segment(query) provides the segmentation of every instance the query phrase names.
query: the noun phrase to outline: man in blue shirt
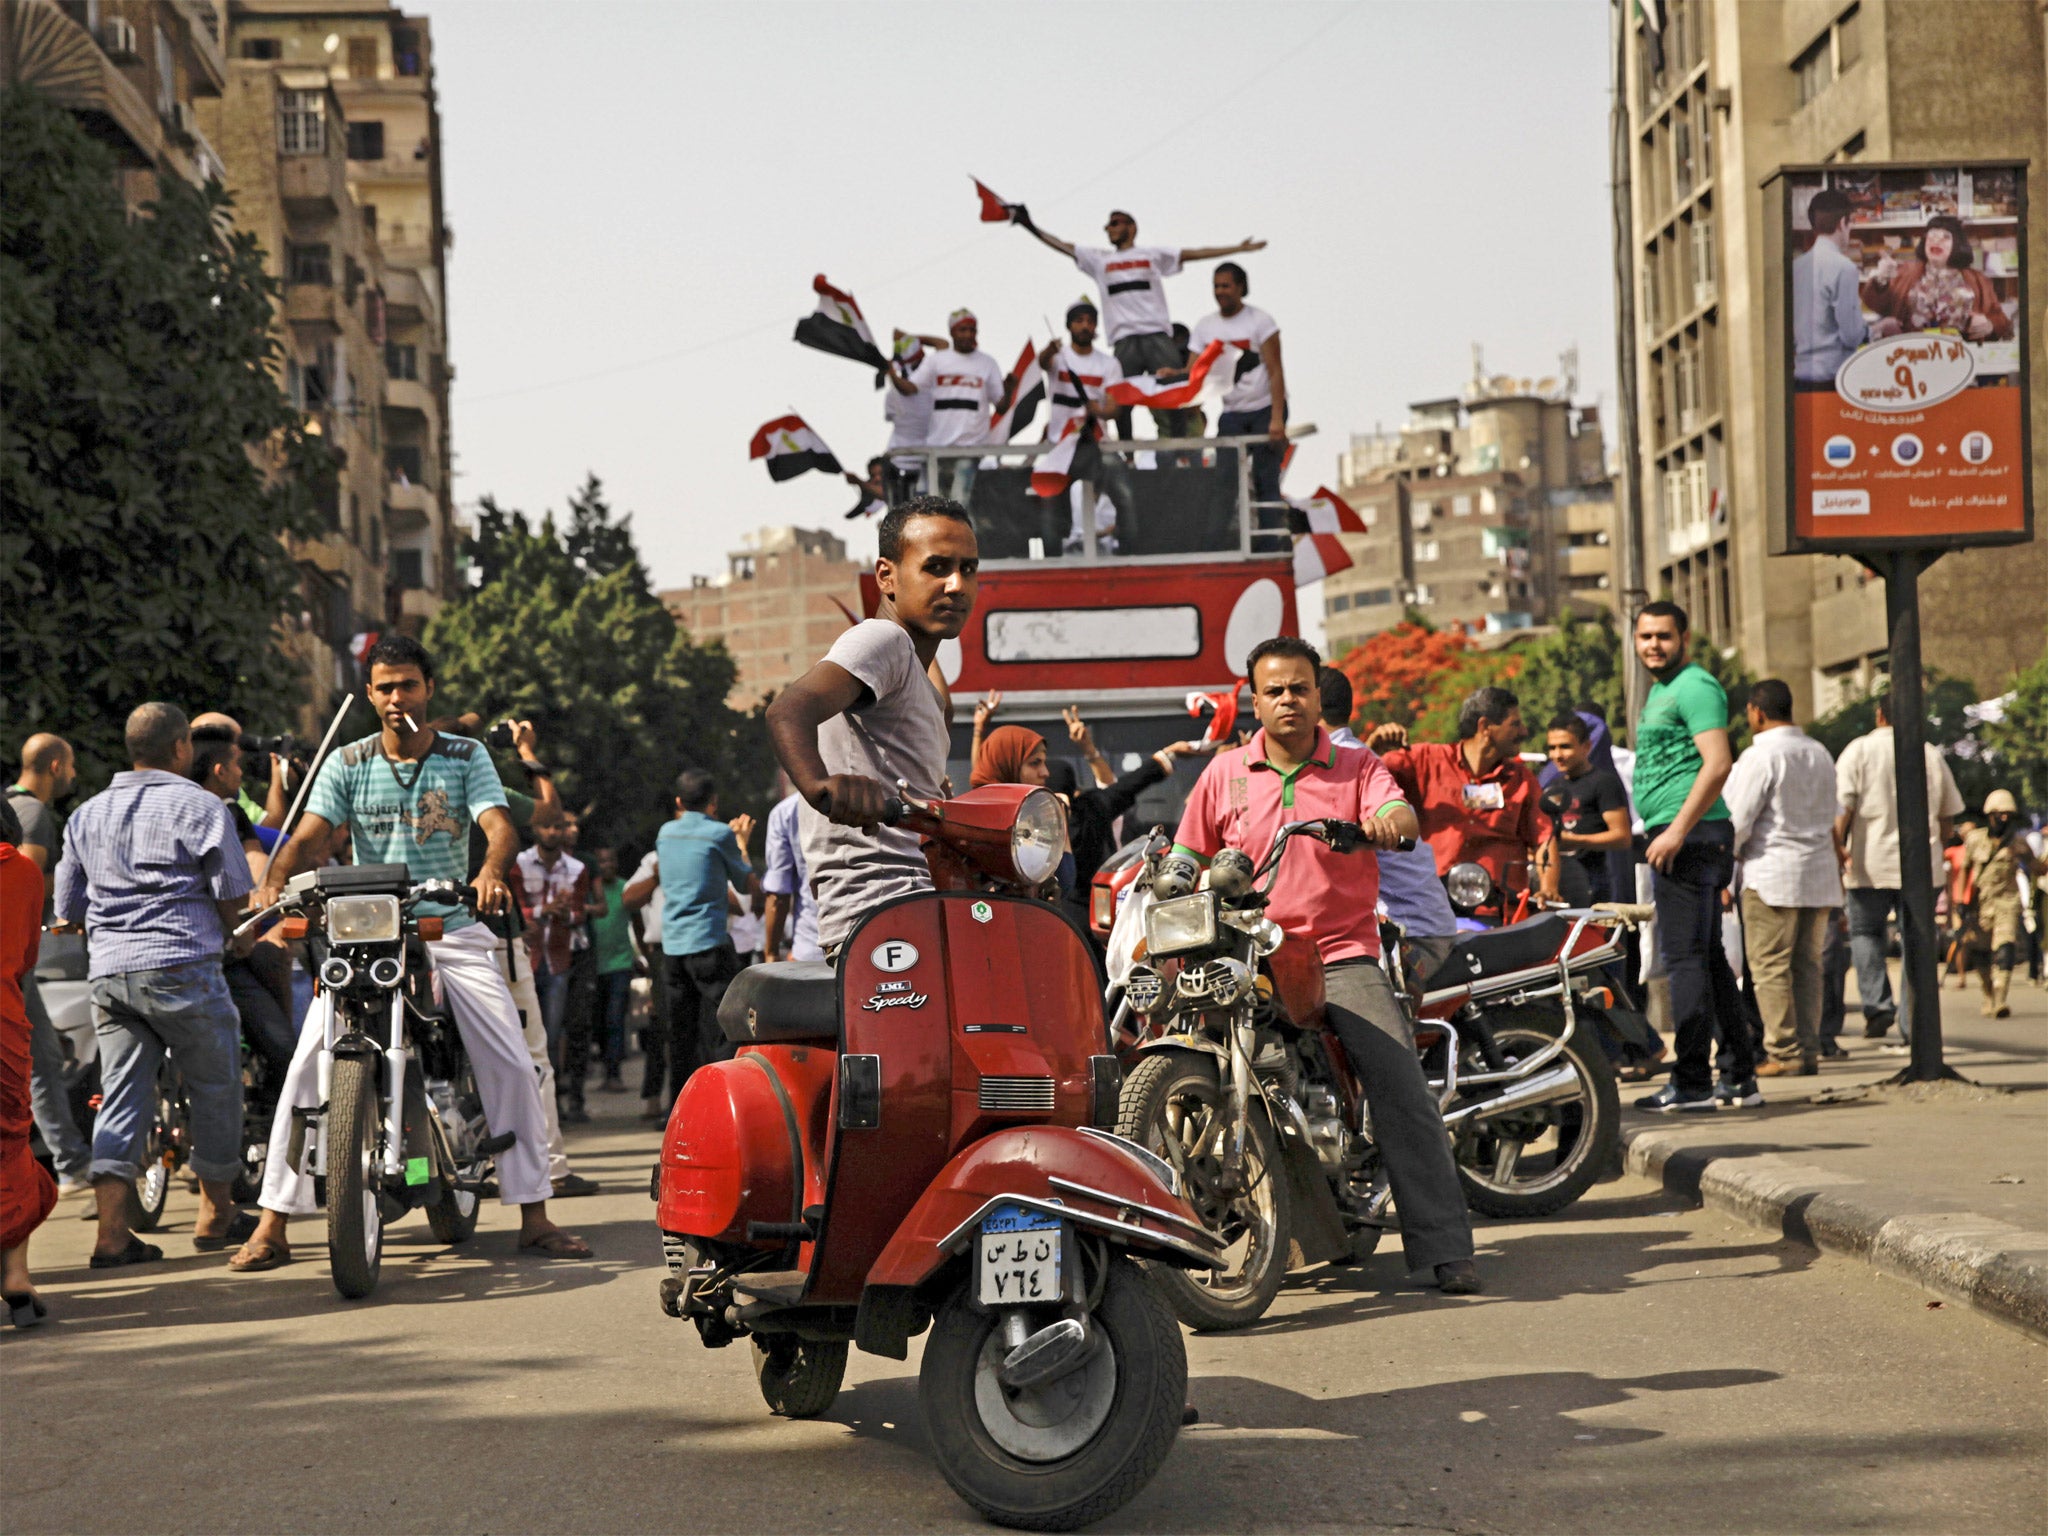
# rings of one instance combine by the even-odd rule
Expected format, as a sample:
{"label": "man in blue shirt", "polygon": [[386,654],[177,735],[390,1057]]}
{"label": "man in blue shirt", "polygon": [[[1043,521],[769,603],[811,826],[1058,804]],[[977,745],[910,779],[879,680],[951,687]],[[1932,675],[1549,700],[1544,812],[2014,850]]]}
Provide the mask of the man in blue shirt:
{"label": "man in blue shirt", "polygon": [[728,884],[751,891],[757,882],[744,850],[753,828],[752,818],[741,814],[730,825],[718,820],[716,785],[711,773],[693,768],[681,773],[674,788],[677,814],[657,836],[658,879],[663,893],[662,943],[669,1010],[669,1104],[696,1067],[731,1055],[715,1017],[725,990],[741,968],[727,931]]}
{"label": "man in blue shirt", "polygon": [[[768,896],[765,918],[767,959],[820,962],[824,957],[818,936],[816,904],[808,888],[808,872],[802,851],[799,816],[802,797],[792,792],[778,802],[767,817],[762,885]],[[788,918],[789,936],[785,942],[783,931],[784,918]]]}
{"label": "man in blue shirt", "polygon": [[1815,237],[1812,246],[1792,262],[1794,369],[1796,383],[1808,387],[1831,387],[1841,364],[1870,338],[1859,297],[1861,274],[1857,261],[1848,254],[1851,245],[1850,204],[1846,194],[1826,188],[1813,197],[1806,212]]}
{"label": "man in blue shirt", "polygon": [[193,748],[186,716],[172,704],[147,702],[130,713],[124,732],[133,771],[116,774],[106,790],[80,806],[68,822],[55,888],[55,913],[67,928],[83,924],[90,946],[91,1003],[102,1068],[102,1102],[93,1131],[90,1173],[98,1208],[99,1234],[89,1263],[94,1270],[160,1260],[163,1250],[134,1236],[127,1211],[155,1106],[157,1071],[167,1051],[176,1054],[187,1094],[192,1138],[191,1168],[201,1184],[200,1210],[193,1229],[195,1246],[210,1250],[247,1235],[247,1217],[235,1223],[230,1191],[241,1166],[242,1106],[238,1016],[221,967],[227,930],[243,907],[252,882],[233,822],[221,801],[188,780]]}
{"label": "man in blue shirt", "polygon": [[[435,689],[433,661],[423,646],[409,636],[390,635],[373,645],[365,658],[368,696],[383,730],[336,750],[322,763],[294,836],[271,862],[258,903],[275,902],[294,873],[318,865],[337,828],[348,827],[355,864],[405,864],[413,882],[465,879],[472,822],[485,832],[490,850],[472,884],[483,913],[500,912],[511,899],[505,877],[518,845],[502,784],[482,743],[422,726]],[[520,1247],[555,1257],[590,1258],[589,1247],[548,1219],[548,1138],[539,1085],[525,1041],[523,1022],[497,958],[498,940],[462,906],[422,902],[415,912],[443,918],[443,937],[426,948],[466,1049],[491,1133],[513,1132],[515,1140],[495,1161],[501,1201],[521,1207]],[[245,1274],[289,1262],[288,1216],[315,1211],[313,1180],[290,1167],[291,1111],[320,1103],[318,1063],[333,1010],[317,1003],[308,1012],[274,1120],[265,1171],[261,1222],[229,1266]]]}

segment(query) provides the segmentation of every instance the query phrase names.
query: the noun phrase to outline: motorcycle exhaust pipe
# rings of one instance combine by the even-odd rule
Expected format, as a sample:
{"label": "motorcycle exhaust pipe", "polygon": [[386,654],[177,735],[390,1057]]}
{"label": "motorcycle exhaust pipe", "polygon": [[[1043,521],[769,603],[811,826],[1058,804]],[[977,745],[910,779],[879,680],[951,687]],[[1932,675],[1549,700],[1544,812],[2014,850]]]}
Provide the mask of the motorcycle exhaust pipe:
{"label": "motorcycle exhaust pipe", "polygon": [[1582,1091],[1576,1069],[1568,1064],[1561,1064],[1505,1089],[1492,1097],[1462,1106],[1444,1116],[1445,1125],[1452,1127],[1469,1122],[1478,1122],[1517,1112],[1579,1097]]}

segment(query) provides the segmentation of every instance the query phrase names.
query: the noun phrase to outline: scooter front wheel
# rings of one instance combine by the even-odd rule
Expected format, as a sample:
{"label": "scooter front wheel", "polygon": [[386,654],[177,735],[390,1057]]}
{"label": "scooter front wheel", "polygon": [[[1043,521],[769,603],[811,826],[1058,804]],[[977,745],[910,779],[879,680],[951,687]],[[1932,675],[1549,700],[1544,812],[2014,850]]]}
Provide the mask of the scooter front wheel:
{"label": "scooter front wheel", "polygon": [[1100,1302],[1089,1318],[1100,1339],[1096,1352],[1066,1375],[1020,1392],[1004,1387],[997,1376],[1006,1352],[996,1312],[976,1310],[964,1285],[943,1304],[924,1351],[919,1380],[920,1410],[939,1468],[956,1493],[984,1517],[1000,1525],[1061,1532],[1088,1525],[1122,1506],[1151,1480],[1177,1436],[1186,1395],[1187,1368],[1182,1336],[1171,1309],[1128,1257],[1111,1255]]}

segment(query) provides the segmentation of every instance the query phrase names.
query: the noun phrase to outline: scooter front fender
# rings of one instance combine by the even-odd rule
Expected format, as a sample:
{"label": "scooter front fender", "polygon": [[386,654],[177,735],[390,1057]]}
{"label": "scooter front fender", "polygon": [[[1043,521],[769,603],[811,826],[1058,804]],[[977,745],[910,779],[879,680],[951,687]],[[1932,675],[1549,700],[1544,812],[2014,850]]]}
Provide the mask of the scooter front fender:
{"label": "scooter front fender", "polygon": [[998,1131],[961,1150],[941,1171],[896,1230],[867,1276],[867,1287],[917,1288],[970,1248],[988,1209],[1005,1202],[1046,1211],[1145,1257],[1190,1268],[1218,1268],[1222,1254],[1194,1212],[1173,1186],[1170,1167],[1139,1147],[1104,1131],[1031,1124]]}

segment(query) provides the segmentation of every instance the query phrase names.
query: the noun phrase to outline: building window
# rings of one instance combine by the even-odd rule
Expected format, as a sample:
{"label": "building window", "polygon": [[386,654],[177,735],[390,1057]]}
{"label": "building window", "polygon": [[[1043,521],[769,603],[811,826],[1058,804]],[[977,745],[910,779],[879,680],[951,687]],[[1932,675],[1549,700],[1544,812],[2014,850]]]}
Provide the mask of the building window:
{"label": "building window", "polygon": [[1799,105],[1804,106],[1819,96],[1833,80],[1832,37],[1825,34],[1794,60],[1792,67],[1797,80],[1797,97]]}
{"label": "building window", "polygon": [[1356,606],[1361,608],[1369,606],[1384,606],[1394,602],[1394,590],[1388,587],[1365,589],[1356,596]]}
{"label": "building window", "polygon": [[266,61],[275,61],[282,57],[282,47],[281,40],[274,38],[244,38],[241,44],[241,57],[247,60]]}
{"label": "building window", "polygon": [[1692,295],[1694,308],[1701,308],[1714,301],[1716,294],[1716,266],[1713,219],[1703,216],[1690,223],[1690,251],[1692,270]]}
{"label": "building window", "polygon": [[1414,604],[1418,606],[1426,606],[1435,603],[1435,595],[1432,587],[1426,584],[1417,586],[1414,590],[1413,599]]}
{"label": "building window", "polygon": [[414,549],[393,549],[391,564],[391,583],[400,590],[413,590],[425,587],[423,551]]}
{"label": "building window", "polygon": [[1674,201],[1689,196],[1697,178],[1692,125],[1682,110],[1673,119],[1671,134],[1671,173]]}
{"label": "building window", "polygon": [[177,105],[177,89],[175,55],[170,37],[159,24],[155,29],[155,63],[157,108],[161,117],[169,118]]}
{"label": "building window", "polygon": [[1330,612],[1342,612],[1347,611],[1351,608],[1353,600],[1351,594],[1337,594],[1331,598],[1328,606]]}
{"label": "building window", "polygon": [[1851,6],[1835,23],[1835,71],[1837,75],[1845,74],[1860,58],[1861,50],[1860,29],[1860,6]]}
{"label": "building window", "polygon": [[414,381],[418,380],[417,359],[417,347],[413,344],[389,343],[385,350],[387,376],[392,379]]}
{"label": "building window", "polygon": [[347,43],[348,74],[351,79],[369,80],[376,78],[378,57],[377,42],[374,37],[351,37]]}
{"label": "building window", "polygon": [[1857,159],[1866,151],[1867,137],[1865,132],[1859,129],[1846,140],[1830,158],[1831,161],[1848,161]]}
{"label": "building window", "polygon": [[422,473],[422,449],[416,445],[391,445],[386,452],[388,476],[393,482],[405,485],[424,485]]}
{"label": "building window", "polygon": [[400,28],[394,30],[392,36],[395,69],[397,74],[404,77],[416,77],[422,73],[420,52],[419,33],[412,29]]}
{"label": "building window", "polygon": [[384,124],[380,121],[351,121],[347,126],[347,151],[349,159],[357,161],[375,161],[384,158]]}
{"label": "building window", "polygon": [[1418,528],[1427,528],[1434,511],[1433,503],[1428,500],[1417,500],[1411,503],[1411,526]]}
{"label": "building window", "polygon": [[279,92],[279,150],[286,155],[321,154],[325,152],[324,114],[325,102],[322,93],[315,91],[284,90]]}
{"label": "building window", "polygon": [[1433,562],[1439,560],[1441,556],[1440,541],[1433,539],[1418,542],[1415,547],[1415,559],[1419,562]]}
{"label": "building window", "polygon": [[373,241],[378,235],[378,209],[375,204],[361,204],[360,211],[365,232]]}
{"label": "building window", "polygon": [[295,244],[289,247],[288,281],[295,284],[314,284],[329,286],[333,282],[330,247],[323,245],[305,245]]}
{"label": "building window", "polygon": [[1452,499],[1451,508],[1454,516],[1469,516],[1473,510],[1473,504],[1472,497],[1468,494],[1457,494]]}

